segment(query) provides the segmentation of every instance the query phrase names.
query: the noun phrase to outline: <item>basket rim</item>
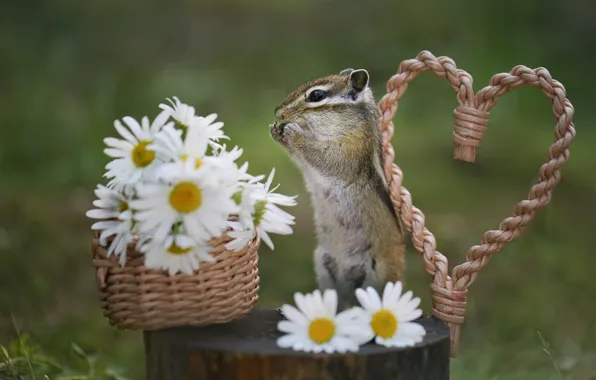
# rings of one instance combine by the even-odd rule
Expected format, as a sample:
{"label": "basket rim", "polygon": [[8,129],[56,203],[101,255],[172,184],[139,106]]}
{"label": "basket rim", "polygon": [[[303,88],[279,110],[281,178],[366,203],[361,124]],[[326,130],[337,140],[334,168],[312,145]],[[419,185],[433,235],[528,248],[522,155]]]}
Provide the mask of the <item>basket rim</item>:
{"label": "basket rim", "polygon": [[166,269],[147,268],[144,262],[145,254],[140,252],[136,248],[136,242],[130,242],[127,247],[125,264],[121,265],[119,256],[113,255],[107,256],[107,246],[101,245],[98,236],[93,236],[91,247],[92,262],[97,272],[97,278],[102,288],[106,287],[105,280],[109,271],[113,270],[122,271],[128,271],[134,269],[140,275],[142,274],[154,276],[165,276],[169,278],[176,279],[184,277],[200,276],[206,272],[213,270],[213,265],[220,265],[224,261],[231,259],[236,263],[246,261],[258,260],[261,238],[257,230],[255,235],[244,247],[237,251],[231,251],[225,248],[225,244],[233,239],[225,234],[218,238],[215,238],[210,241],[210,245],[213,249],[208,252],[217,260],[214,262],[202,261],[199,268],[194,270],[191,274],[183,273],[179,272],[171,276]]}

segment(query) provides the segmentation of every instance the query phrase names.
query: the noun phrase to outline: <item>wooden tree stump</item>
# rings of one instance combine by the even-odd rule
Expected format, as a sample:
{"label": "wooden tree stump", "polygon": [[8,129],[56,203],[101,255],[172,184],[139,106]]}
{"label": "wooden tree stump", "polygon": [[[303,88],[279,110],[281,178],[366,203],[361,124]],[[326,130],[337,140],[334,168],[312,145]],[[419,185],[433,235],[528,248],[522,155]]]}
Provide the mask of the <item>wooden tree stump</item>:
{"label": "wooden tree stump", "polygon": [[423,325],[427,332],[424,341],[414,347],[398,349],[381,347],[371,343],[361,347],[359,353],[339,354],[313,354],[278,348],[275,340],[282,334],[276,330],[277,322],[283,318],[278,310],[254,310],[245,317],[228,323],[201,327],[186,327],[144,332],[147,380],[357,380],[413,379],[436,380],[449,380],[450,351],[449,332],[447,325],[433,317],[423,317],[416,321]]}

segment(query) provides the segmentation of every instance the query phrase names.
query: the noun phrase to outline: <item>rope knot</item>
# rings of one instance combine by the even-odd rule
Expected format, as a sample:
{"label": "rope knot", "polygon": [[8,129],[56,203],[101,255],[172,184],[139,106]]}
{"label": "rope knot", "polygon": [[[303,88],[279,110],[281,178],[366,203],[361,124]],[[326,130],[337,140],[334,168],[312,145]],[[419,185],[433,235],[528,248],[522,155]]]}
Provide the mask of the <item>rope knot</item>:
{"label": "rope knot", "polygon": [[431,283],[431,285],[433,304],[433,315],[447,323],[460,325],[463,324],[466,306],[466,300],[467,290],[459,291],[445,289]]}
{"label": "rope knot", "polygon": [[455,144],[455,151],[454,158],[462,161],[471,162],[475,161],[476,150],[479,146],[485,131],[488,123],[489,113],[469,106],[459,106],[454,110],[455,126],[454,124],[453,140]]}
{"label": "rope knot", "polygon": [[458,350],[460,326],[463,324],[465,315],[467,290],[458,291],[454,290],[449,290],[438,286],[433,283],[431,287],[433,303],[433,308],[432,312],[435,317],[449,324],[451,340],[451,354],[454,358]]}

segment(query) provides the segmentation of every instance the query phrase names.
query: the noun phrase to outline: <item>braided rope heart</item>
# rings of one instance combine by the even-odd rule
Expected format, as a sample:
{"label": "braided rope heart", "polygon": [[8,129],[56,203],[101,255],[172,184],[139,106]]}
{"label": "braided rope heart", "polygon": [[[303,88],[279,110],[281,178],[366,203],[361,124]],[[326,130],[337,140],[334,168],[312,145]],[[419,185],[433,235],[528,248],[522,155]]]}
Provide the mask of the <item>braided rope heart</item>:
{"label": "braided rope heart", "polygon": [[[457,69],[454,61],[447,57],[436,57],[427,51],[422,51],[415,59],[405,60],[399,66],[398,73],[390,78],[387,84],[387,93],[379,102],[385,164],[385,174],[389,182],[392,202],[404,225],[411,234],[412,244],[422,255],[425,270],[432,276],[431,290],[434,316],[449,324],[451,335],[451,355],[456,356],[459,342],[460,328],[464,321],[467,291],[481,269],[485,267],[493,255],[502,249],[505,244],[518,238],[527,224],[533,219],[537,211],[549,203],[552,191],[561,178],[560,170],[569,158],[569,146],[575,136],[573,121],[574,108],[567,98],[564,86],[552,78],[546,68],[531,69],[522,65],[515,66],[510,72],[497,74],[492,77],[488,86],[475,94],[472,87],[473,77],[463,70]],[[502,221],[497,230],[489,230],[482,237],[481,244],[471,247],[466,254],[466,261],[453,269],[452,276],[448,275],[448,259],[437,250],[435,237],[425,226],[425,217],[421,210],[413,206],[410,192],[402,186],[403,174],[399,167],[394,164],[394,152],[391,142],[394,132],[393,118],[398,108],[398,102],[411,82],[420,72],[431,71],[440,77],[446,78],[455,92],[459,106],[454,111],[455,124],[453,135],[455,149],[454,158],[473,163],[488,122],[489,112],[495,105],[499,97],[512,89],[527,86],[539,87],[551,104],[556,121],[554,141],[548,151],[548,160],[539,168],[539,183],[531,187],[528,198],[516,204],[513,215]]]}

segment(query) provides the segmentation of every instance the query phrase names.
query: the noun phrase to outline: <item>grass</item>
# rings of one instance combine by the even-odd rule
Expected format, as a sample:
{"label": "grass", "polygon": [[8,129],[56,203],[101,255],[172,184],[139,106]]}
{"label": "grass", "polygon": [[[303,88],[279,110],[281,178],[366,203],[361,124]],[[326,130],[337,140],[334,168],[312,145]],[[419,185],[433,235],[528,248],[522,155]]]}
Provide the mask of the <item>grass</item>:
{"label": "grass", "polygon": [[20,336],[7,346],[0,345],[0,380],[33,380],[37,379],[50,380],[128,380],[128,377],[121,375],[121,371],[106,363],[95,355],[89,354],[76,344],[72,342],[72,358],[59,360],[46,354],[42,349],[33,343],[27,335]]}
{"label": "grass", "polygon": [[[112,120],[126,116],[156,115],[158,103],[175,94],[204,113],[218,112],[234,142],[243,148],[253,174],[267,173],[274,164],[283,194],[299,194],[295,235],[275,239],[276,251],[260,250],[261,306],[276,306],[291,299],[293,291],[311,291],[315,286],[311,257],[315,244],[310,203],[300,173],[267,134],[273,108],[294,85],[308,78],[349,67],[369,68],[377,100],[385,91],[384,84],[400,63],[427,48],[437,55],[448,55],[474,76],[477,90],[496,72],[505,71],[520,63],[533,67],[544,66],[564,84],[576,109],[577,140],[572,143],[570,160],[550,204],[540,211],[522,236],[495,255],[470,289],[460,356],[452,361],[453,379],[596,379],[596,311],[590,301],[595,299],[592,234],[596,219],[595,132],[589,128],[595,117],[592,103],[596,95],[584,77],[593,58],[593,23],[581,14],[590,14],[589,3],[568,9],[554,1],[541,1],[540,12],[509,0],[490,5],[459,0],[447,7],[431,0],[414,4],[373,1],[364,10],[349,3],[339,7],[333,1],[269,2],[162,1],[89,3],[40,1],[35,7],[6,3],[0,13],[2,46],[10,53],[4,57],[0,101],[7,106],[0,114],[0,334],[5,369],[12,365],[26,378],[32,378],[29,362],[36,377],[83,376],[106,379],[112,366],[131,379],[143,378],[143,353],[141,333],[112,329],[101,315],[90,260],[90,221],[83,216],[93,200],[93,189],[103,173],[102,138],[114,134]],[[428,225],[452,265],[463,262],[467,249],[510,213],[514,204],[526,196],[552,140],[553,119],[549,105],[536,89],[517,90],[503,97],[492,112],[489,127],[474,165],[452,161],[453,92],[446,83],[425,72],[410,85],[396,116],[395,159],[405,173],[405,186],[412,192],[415,204],[425,212]],[[429,313],[429,277],[423,270],[418,253],[408,253],[407,286],[423,299],[423,309]],[[511,6],[521,22],[503,29],[494,15],[508,13]],[[460,14],[470,15],[469,30],[461,30]],[[26,334],[17,336],[11,314]],[[93,356],[95,376],[86,357]]]}

